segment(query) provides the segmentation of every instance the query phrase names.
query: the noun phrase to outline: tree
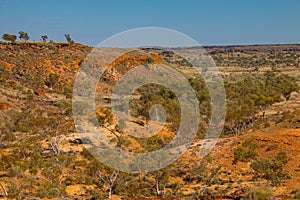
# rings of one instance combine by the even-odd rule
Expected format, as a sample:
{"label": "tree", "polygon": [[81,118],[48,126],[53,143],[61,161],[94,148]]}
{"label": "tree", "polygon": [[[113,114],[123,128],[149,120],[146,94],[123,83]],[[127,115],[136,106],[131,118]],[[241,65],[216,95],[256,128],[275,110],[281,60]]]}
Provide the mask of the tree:
{"label": "tree", "polygon": [[65,37],[66,39],[69,44],[70,45],[74,43],[74,42],[70,36],[70,34],[65,34]]}
{"label": "tree", "polygon": [[48,38],[48,36],[46,35],[42,35],[41,38],[43,42],[46,42]]}
{"label": "tree", "polygon": [[27,33],[22,31],[19,31],[18,34],[19,34],[19,38],[25,41],[28,41],[30,37],[29,37]]}
{"label": "tree", "polygon": [[289,101],[290,95],[293,91],[299,91],[299,87],[297,83],[297,79],[295,77],[291,77],[291,76],[285,74],[281,74],[281,75],[277,77],[277,87],[279,91],[284,97],[287,101],[288,99]]}
{"label": "tree", "polygon": [[96,166],[95,178],[96,177],[99,181],[98,183],[101,188],[103,188],[104,184],[108,189],[107,190],[107,198],[110,199],[115,188],[119,183],[120,181],[120,172],[111,168],[103,166]]}
{"label": "tree", "polygon": [[119,174],[119,171],[115,170],[110,174],[109,175],[105,175],[106,182],[109,187],[108,192],[108,198],[111,198],[112,191],[117,181],[117,178]]}
{"label": "tree", "polygon": [[17,38],[17,36],[12,34],[8,34],[7,33],[3,34],[2,39],[6,41],[10,41],[11,43],[15,43],[15,42]]}
{"label": "tree", "polygon": [[154,177],[155,181],[155,189],[157,196],[164,196],[165,194],[165,188],[169,180],[170,174],[169,169],[170,171],[169,167],[166,167],[166,168],[158,170],[158,171],[151,172],[150,175],[152,175]]}
{"label": "tree", "polygon": [[60,155],[59,140],[57,136],[57,134],[54,138],[53,136],[50,142],[50,144],[54,153],[54,157],[57,162],[58,162],[58,156]]}

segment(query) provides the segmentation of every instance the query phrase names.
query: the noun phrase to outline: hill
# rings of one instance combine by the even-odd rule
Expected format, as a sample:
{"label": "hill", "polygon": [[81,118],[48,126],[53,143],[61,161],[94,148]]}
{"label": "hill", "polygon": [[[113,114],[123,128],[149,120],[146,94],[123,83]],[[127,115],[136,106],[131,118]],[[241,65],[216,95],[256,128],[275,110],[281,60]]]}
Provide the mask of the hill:
{"label": "hill", "polygon": [[[200,124],[196,137],[190,149],[174,163],[167,167],[158,171],[146,173],[130,174],[110,169],[96,160],[87,150],[83,143],[89,142],[78,134],[72,114],[72,85],[83,61],[93,49],[80,44],[69,45],[65,43],[20,43],[12,44],[0,42],[0,136],[1,140],[0,169],[1,197],[15,199],[31,199],[35,198],[48,199],[106,199],[109,195],[113,199],[139,199],[143,198],[176,199],[228,199],[255,198],[252,196],[273,196],[277,199],[287,199],[298,198],[300,193],[300,164],[299,160],[300,110],[299,82],[300,78],[300,45],[269,45],[247,46],[205,47],[222,73],[224,79],[228,105],[225,126],[221,137],[212,152],[202,159],[198,155],[210,118],[210,101],[207,89],[202,79],[196,76],[189,63],[180,57],[162,49],[138,49],[120,57],[110,65],[97,86],[97,104],[96,113],[101,128],[113,144],[127,151],[138,152],[147,152],[157,150],[169,143],[176,135],[180,110],[177,99],[169,89],[154,85],[150,85],[140,88],[134,93],[130,103],[132,119],[124,125],[130,129],[147,127],[149,120],[148,109],[155,104],[160,104],[165,106],[168,117],[160,132],[156,135],[147,139],[142,139],[131,136],[120,128],[120,123],[112,118],[110,105],[112,92],[115,84],[127,71],[140,64],[147,64],[151,68],[152,64],[163,63],[184,74],[196,92],[201,110],[201,118],[205,123]],[[152,122],[154,129],[162,126],[157,122]]]}

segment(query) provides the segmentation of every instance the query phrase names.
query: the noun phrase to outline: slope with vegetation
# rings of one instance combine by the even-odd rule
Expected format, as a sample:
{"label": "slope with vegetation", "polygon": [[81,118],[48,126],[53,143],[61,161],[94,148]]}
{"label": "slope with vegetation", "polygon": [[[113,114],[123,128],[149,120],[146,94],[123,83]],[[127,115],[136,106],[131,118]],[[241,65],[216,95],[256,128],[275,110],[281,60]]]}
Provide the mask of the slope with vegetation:
{"label": "slope with vegetation", "polygon": [[[75,129],[72,114],[72,84],[81,64],[92,48],[80,44],[58,43],[38,43],[26,42],[10,43],[0,42],[0,49],[0,130],[1,134],[0,173],[0,196],[13,199],[52,198],[104,199],[108,198],[121,199],[161,198],[170,199],[225,199],[244,198],[249,199],[296,198],[300,191],[299,176],[300,97],[294,92],[299,92],[299,45],[239,47],[216,47],[208,48],[208,52],[212,55],[223,74],[227,98],[228,109],[224,130],[221,138],[212,152],[201,160],[198,156],[210,118],[210,97],[203,80],[195,76],[189,64],[181,58],[159,49],[142,49],[122,56],[108,67],[97,87],[97,117],[102,129],[110,138],[112,143],[128,151],[147,152],[163,147],[175,137],[180,115],[180,106],[174,93],[167,88],[154,84],[149,84],[139,88],[133,95],[130,104],[133,120],[127,123],[113,121],[109,104],[113,86],[127,71],[140,64],[163,63],[174,68],[184,74],[194,89],[199,102],[202,123],[200,123],[197,136],[190,149],[177,161],[171,165],[158,171],[147,173],[130,174],[111,169],[97,161],[83,146],[84,138],[80,138]],[[167,123],[157,135],[145,139],[135,138],[120,129],[120,126],[146,126],[149,120],[148,109],[155,104],[164,105],[167,113]],[[276,50],[276,59],[270,59]],[[253,59],[260,64],[253,66]],[[28,38],[25,33],[21,33],[24,39]],[[293,76],[286,75],[293,70]]]}

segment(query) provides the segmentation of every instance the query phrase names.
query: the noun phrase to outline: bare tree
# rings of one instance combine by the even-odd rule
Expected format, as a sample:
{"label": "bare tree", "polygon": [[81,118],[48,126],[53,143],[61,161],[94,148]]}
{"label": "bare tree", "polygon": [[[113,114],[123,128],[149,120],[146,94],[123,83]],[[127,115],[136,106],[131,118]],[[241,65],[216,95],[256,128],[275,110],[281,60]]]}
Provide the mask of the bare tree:
{"label": "bare tree", "polygon": [[211,183],[218,175],[220,171],[221,167],[217,167],[217,168],[213,170],[210,176],[207,180],[204,186],[204,188],[201,193],[201,195],[203,195],[207,189],[207,188]]}
{"label": "bare tree", "polygon": [[158,196],[162,196],[162,198],[165,194],[165,187],[168,182],[169,178],[169,168],[164,168],[166,169],[162,169],[154,172],[151,174],[154,176],[155,180],[155,188],[157,195]]}
{"label": "bare tree", "polygon": [[105,173],[98,173],[98,177],[106,184],[107,184],[108,188],[107,194],[109,199],[110,199],[113,191],[113,189],[117,183],[118,175],[119,175],[119,171],[118,170],[113,170],[110,174],[109,172]]}
{"label": "bare tree", "polygon": [[266,107],[262,105],[260,105],[259,108],[262,114],[262,118],[264,119],[265,117]]}
{"label": "bare tree", "polygon": [[58,133],[58,127],[57,125],[56,134],[55,136],[51,138],[50,142],[50,146],[51,146],[54,153],[55,160],[58,161],[58,157],[60,154],[59,141],[57,133]]}

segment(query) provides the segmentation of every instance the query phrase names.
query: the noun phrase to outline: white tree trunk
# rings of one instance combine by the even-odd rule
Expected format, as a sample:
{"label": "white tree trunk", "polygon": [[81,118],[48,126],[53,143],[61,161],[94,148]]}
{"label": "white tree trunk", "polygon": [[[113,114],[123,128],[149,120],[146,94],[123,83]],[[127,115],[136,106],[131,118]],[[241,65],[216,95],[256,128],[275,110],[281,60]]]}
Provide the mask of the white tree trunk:
{"label": "white tree trunk", "polygon": [[112,187],[110,187],[108,191],[108,197],[110,200],[112,192]]}
{"label": "white tree trunk", "polygon": [[0,185],[2,189],[4,192],[5,196],[8,196],[8,193],[6,189],[2,183],[0,181]]}

